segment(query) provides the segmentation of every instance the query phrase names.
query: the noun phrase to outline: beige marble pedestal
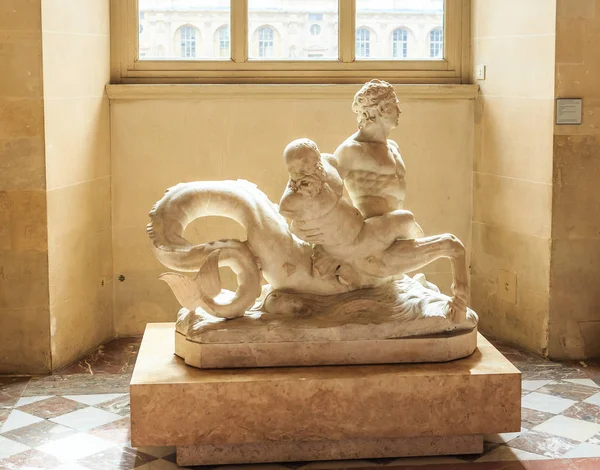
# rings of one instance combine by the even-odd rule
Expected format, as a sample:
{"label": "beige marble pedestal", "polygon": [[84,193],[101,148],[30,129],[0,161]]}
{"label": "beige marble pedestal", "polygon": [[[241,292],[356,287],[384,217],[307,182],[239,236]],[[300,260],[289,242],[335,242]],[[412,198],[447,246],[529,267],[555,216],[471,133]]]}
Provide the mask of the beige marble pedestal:
{"label": "beige marble pedestal", "polygon": [[447,363],[235,369],[198,369],[188,366],[174,354],[174,323],[148,324],[131,381],[131,436],[133,446],[176,446],[179,465],[196,465],[341,459],[477,453],[482,451],[482,434],[519,431],[520,427],[520,372],[480,335],[477,350],[469,357]]}

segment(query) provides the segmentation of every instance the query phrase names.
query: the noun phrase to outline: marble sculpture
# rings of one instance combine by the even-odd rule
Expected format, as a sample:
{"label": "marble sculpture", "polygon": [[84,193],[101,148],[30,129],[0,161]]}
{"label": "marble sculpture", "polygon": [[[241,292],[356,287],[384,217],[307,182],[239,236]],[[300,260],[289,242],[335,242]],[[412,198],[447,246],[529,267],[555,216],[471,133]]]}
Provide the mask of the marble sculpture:
{"label": "marble sculpture", "polygon": [[[292,141],[282,153],[289,175],[289,181],[279,204],[275,204],[253,184],[247,181],[201,181],[181,183],[169,189],[152,209],[147,230],[156,256],[167,267],[178,272],[164,273],[160,278],[168,283],[182,307],[178,315],[177,332],[189,340],[201,343],[218,337],[225,342],[314,341],[393,339],[429,335],[445,335],[476,330],[477,315],[467,308],[468,290],[467,266],[464,245],[452,233],[425,237],[412,212],[404,209],[406,169],[395,142],[388,139],[390,130],[398,125],[400,112],[398,100],[392,86],[385,81],[373,80],[364,85],[355,96],[352,109],[358,116],[358,130],[341,144],[333,154],[322,153],[315,142],[305,138]],[[221,216],[233,219],[246,228],[247,240],[226,239],[193,245],[184,238],[185,227],[198,217]],[[454,278],[450,296],[444,295],[421,274],[410,277],[406,275],[440,258],[449,258]],[[235,293],[221,288],[219,266],[229,266],[237,276],[238,287]],[[190,278],[181,272],[197,273]]]}

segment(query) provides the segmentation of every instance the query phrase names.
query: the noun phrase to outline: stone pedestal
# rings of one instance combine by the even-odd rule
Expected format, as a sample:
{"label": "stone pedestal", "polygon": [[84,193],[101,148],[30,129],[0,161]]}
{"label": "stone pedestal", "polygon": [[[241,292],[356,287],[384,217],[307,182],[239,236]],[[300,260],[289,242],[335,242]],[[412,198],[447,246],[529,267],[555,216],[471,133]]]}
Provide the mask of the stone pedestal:
{"label": "stone pedestal", "polygon": [[482,434],[513,432],[520,430],[520,407],[521,389],[520,372],[479,334],[477,350],[470,357],[446,363],[383,365],[295,367],[202,370],[188,366],[174,354],[174,323],[148,324],[131,381],[131,433],[133,446],[176,446],[180,465],[195,465],[387,457],[476,453],[482,452]]}

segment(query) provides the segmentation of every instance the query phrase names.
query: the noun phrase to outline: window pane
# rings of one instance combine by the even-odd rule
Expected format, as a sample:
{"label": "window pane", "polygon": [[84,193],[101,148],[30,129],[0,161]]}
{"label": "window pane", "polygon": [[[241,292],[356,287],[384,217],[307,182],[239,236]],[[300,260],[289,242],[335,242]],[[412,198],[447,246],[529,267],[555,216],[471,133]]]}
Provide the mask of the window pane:
{"label": "window pane", "polygon": [[249,21],[248,36],[249,44],[248,51],[250,59],[309,60],[338,59],[338,0],[249,0]]}
{"label": "window pane", "polygon": [[140,23],[139,50],[140,59],[164,59],[177,60],[186,59],[190,60],[207,59],[227,59],[231,58],[230,45],[230,0],[139,0],[139,19]]}
{"label": "window pane", "polygon": [[403,60],[442,59],[444,54],[443,37],[444,0],[357,0],[356,23],[356,59]]}

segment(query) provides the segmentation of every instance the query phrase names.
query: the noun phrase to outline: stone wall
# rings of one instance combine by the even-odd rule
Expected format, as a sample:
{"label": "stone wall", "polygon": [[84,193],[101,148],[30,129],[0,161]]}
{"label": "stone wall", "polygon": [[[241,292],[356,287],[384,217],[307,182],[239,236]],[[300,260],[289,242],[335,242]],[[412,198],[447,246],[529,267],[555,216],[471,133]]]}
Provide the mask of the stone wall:
{"label": "stone wall", "polygon": [[550,317],[550,335],[549,356],[557,358],[582,358],[600,355],[600,221],[600,193],[598,189],[600,172],[600,0],[558,0],[557,9],[556,54],[556,97],[583,97],[583,124],[579,126],[565,125],[555,126],[554,134],[553,200]]}
{"label": "stone wall", "polygon": [[58,368],[113,336],[112,315],[112,237],[110,215],[110,146],[109,105],[104,88],[109,79],[109,0],[78,1],[74,0],[4,0],[0,6],[0,61],[2,72],[0,78],[0,373],[44,373]]}
{"label": "stone wall", "polygon": [[46,195],[42,61],[41,7],[39,0],[3,0],[0,4],[0,115],[0,373],[22,372],[47,373],[51,367],[50,344],[47,225],[46,220]]}
{"label": "stone wall", "polygon": [[474,0],[472,5],[473,65],[485,64],[487,68],[486,80],[473,80],[481,86],[481,96],[477,105],[474,187],[472,266],[472,306],[480,315],[483,332],[545,355],[548,343],[549,279],[552,206],[552,159],[555,28],[556,0]]}
{"label": "stone wall", "polygon": [[110,201],[110,139],[109,104],[105,90],[110,74],[110,27],[109,0],[43,0],[42,5],[46,166],[48,213],[50,315],[52,339],[52,364],[55,369],[73,360],[88,350],[113,337],[112,314],[112,243]]}

